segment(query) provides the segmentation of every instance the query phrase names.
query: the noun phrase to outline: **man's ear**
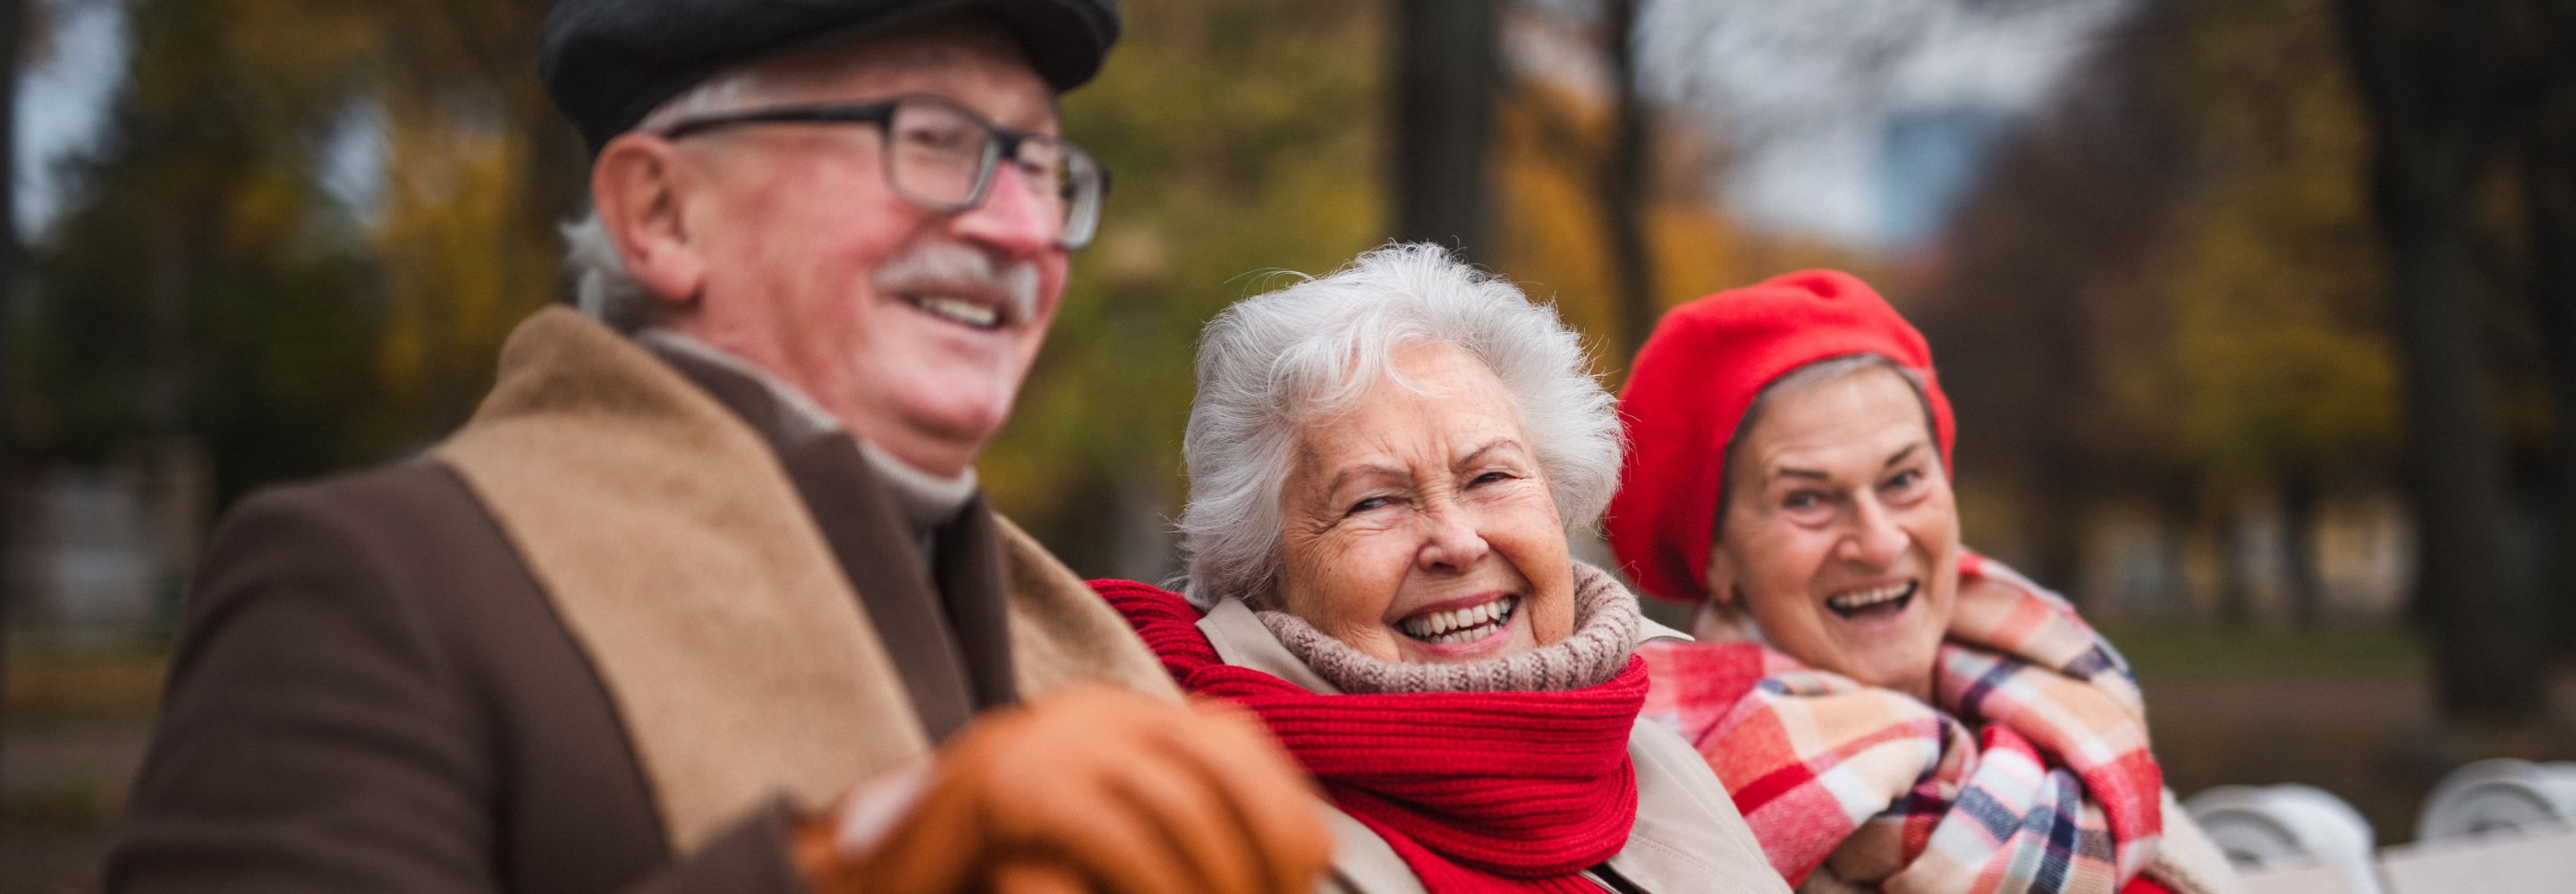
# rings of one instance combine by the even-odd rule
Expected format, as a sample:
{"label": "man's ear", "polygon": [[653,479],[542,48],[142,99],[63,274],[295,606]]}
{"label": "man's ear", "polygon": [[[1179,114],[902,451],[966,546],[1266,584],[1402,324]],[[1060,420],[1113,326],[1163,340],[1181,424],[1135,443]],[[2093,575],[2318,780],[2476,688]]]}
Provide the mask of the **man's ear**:
{"label": "man's ear", "polygon": [[701,183],[691,177],[677,147],[656,135],[628,133],[609,142],[592,166],[593,204],[632,277],[647,290],[673,306],[693,303],[703,287],[707,268],[701,245],[693,240],[685,212],[689,190]]}

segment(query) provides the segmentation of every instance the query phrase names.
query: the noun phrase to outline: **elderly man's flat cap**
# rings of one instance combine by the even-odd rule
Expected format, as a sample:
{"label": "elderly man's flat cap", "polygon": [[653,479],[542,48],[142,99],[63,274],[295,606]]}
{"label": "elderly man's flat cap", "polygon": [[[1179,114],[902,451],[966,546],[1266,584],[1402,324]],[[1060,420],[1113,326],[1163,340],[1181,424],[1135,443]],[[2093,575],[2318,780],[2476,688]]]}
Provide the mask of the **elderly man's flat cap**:
{"label": "elderly man's flat cap", "polygon": [[975,12],[989,16],[1016,39],[1034,70],[1060,93],[1090,80],[1120,33],[1116,0],[555,0],[543,24],[539,52],[539,76],[556,104],[578,128],[594,155],[612,137],[629,130],[654,108],[726,67],[863,37],[946,13]]}

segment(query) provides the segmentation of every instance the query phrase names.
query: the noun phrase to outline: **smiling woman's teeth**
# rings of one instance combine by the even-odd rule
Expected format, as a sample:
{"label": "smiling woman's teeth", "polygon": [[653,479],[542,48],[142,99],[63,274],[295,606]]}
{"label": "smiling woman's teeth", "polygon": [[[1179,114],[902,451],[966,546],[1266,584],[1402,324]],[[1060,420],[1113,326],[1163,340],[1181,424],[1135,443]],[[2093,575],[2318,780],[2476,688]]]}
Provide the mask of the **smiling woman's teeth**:
{"label": "smiling woman's teeth", "polygon": [[1916,581],[1906,581],[1871,589],[1837,594],[1827,599],[1827,606],[1839,613],[1850,614],[1904,599],[1912,595],[1916,586]]}
{"label": "smiling woman's teeth", "polygon": [[993,328],[1000,323],[1000,314],[997,308],[960,299],[943,296],[919,296],[911,299],[911,304],[934,315],[977,328]]}
{"label": "smiling woman's teeth", "polygon": [[1398,623],[1403,631],[1414,638],[1428,642],[1442,644],[1469,642],[1485,637],[1509,622],[1518,597],[1506,597],[1464,609],[1428,613],[1404,619]]}

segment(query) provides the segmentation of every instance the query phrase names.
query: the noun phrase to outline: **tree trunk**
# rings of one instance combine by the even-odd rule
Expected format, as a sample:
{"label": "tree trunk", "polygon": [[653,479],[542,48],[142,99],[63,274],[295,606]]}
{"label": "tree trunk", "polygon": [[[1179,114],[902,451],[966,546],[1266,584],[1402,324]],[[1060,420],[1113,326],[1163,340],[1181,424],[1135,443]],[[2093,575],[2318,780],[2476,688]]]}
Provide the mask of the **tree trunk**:
{"label": "tree trunk", "polygon": [[1450,246],[1471,261],[1490,262],[1492,205],[1487,151],[1499,74],[1498,52],[1500,13],[1499,0],[1398,0],[1392,46],[1396,93],[1392,121],[1396,221],[1392,230],[1396,239],[1431,241]]}
{"label": "tree trunk", "polygon": [[2320,485],[2316,472],[2306,468],[2294,468],[2285,474],[2281,483],[2279,506],[2280,518],[2278,548],[2281,552],[2285,601],[2292,624],[2301,631],[2314,631],[2324,618],[2324,593],[2315,553],[2315,532],[2320,500]]}
{"label": "tree trunk", "polygon": [[2078,608],[2085,608],[2075,582],[2081,578],[2087,509],[2098,498],[2103,480],[2086,430],[2095,420],[2081,409],[2096,401],[2092,367],[2095,360],[2094,329],[2078,301],[2045,302],[2036,332],[2044,334],[2033,348],[2042,373],[2040,406],[2051,408],[2031,430],[2035,433],[2033,478],[2038,509],[2027,529],[2035,564],[2027,571],[2044,584],[2065,587]]}
{"label": "tree trunk", "polygon": [[9,623],[17,598],[12,521],[19,470],[13,365],[21,355],[15,346],[18,286],[24,274],[15,214],[16,204],[15,173],[16,148],[15,112],[24,11],[24,0],[0,0],[0,76],[7,78],[0,86],[0,169],[9,175],[0,179],[0,692],[5,692]]}
{"label": "tree trunk", "polygon": [[2507,43],[2505,17],[2490,4],[2453,5],[2422,0],[2342,0],[2339,22],[2364,106],[2372,119],[2371,200],[2386,258],[2403,378],[2407,483],[2420,538],[2417,595],[2435,632],[2438,697],[2446,714],[2516,720],[2536,716],[2541,707],[2537,650],[2513,562],[2511,517],[2502,447],[2490,406],[2476,313],[2482,303],[2472,259],[2474,189],[2488,171],[2511,117],[2497,45]]}
{"label": "tree trunk", "polygon": [[1622,363],[1635,356],[1659,318],[1654,261],[1646,230],[1647,186],[1651,171],[1650,113],[1640,96],[1635,34],[1639,0],[1604,0],[1602,41],[1614,94],[1611,144],[1598,173],[1599,210],[1602,215],[1610,274],[1619,313]]}
{"label": "tree trunk", "polygon": [[2541,595],[2548,641],[2559,655],[2576,655],[2576,11],[2567,4],[2550,4],[2537,30],[2543,52],[2535,54],[2532,82],[2541,86],[2530,113],[2523,117],[2520,150],[2522,196],[2529,259],[2525,289],[2533,322],[2542,344],[2553,422],[2546,477],[2547,546],[2538,551],[2545,564]]}
{"label": "tree trunk", "polygon": [[2515,619],[2526,602],[2513,591],[2510,509],[2501,446],[2495,429],[2476,338],[2478,296],[2470,268],[2466,197],[2431,194],[2421,179],[2398,164],[2380,162],[2376,188],[2393,281],[2407,412],[2406,439],[2412,502],[2421,537],[2418,598],[2427,601],[2439,641],[2440,690],[2447,708],[2457,713],[2523,716],[2538,708],[2536,663]]}
{"label": "tree trunk", "polygon": [[2244,527],[2239,509],[2232,497],[2209,488],[2203,510],[2203,517],[2216,548],[2217,580],[2216,614],[2221,627],[2231,632],[2251,629],[2255,622],[2253,582],[2244,555]]}

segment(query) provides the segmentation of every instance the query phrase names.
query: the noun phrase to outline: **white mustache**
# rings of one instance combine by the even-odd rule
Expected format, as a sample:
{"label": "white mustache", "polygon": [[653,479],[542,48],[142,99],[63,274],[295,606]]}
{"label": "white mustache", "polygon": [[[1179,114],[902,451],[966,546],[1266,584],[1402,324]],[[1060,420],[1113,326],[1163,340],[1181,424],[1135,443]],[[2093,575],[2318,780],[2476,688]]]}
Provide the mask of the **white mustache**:
{"label": "white mustache", "polygon": [[958,290],[999,293],[1005,299],[1006,320],[1013,323],[1036,319],[1040,275],[1035,263],[1023,260],[1000,267],[987,253],[951,242],[929,242],[889,259],[873,277],[875,287],[886,292],[934,292]]}

